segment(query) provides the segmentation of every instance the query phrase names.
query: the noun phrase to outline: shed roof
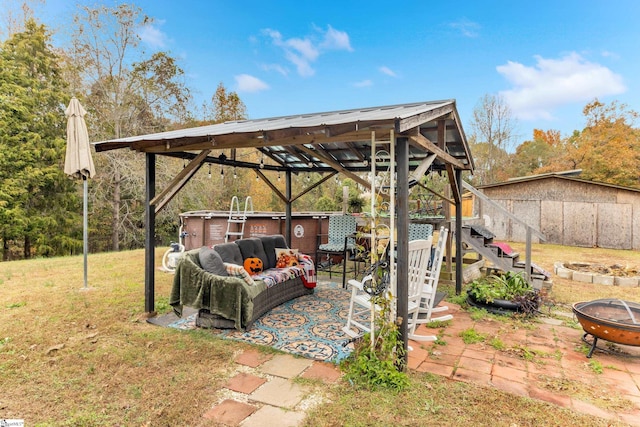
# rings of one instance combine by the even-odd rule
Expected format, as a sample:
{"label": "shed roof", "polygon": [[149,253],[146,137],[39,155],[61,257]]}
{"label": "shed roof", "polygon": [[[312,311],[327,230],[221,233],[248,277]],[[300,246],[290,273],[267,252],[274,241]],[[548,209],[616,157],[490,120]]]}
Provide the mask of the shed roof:
{"label": "shed roof", "polygon": [[640,189],[601,182],[587,180],[576,177],[575,173],[581,170],[571,170],[573,171],[553,172],[542,174],[522,177],[512,178],[502,182],[477,186],[478,189],[495,188],[543,180],[552,179],[582,183],[597,186],[607,187],[621,190],[625,190],[640,193]]}
{"label": "shed roof", "polygon": [[[253,147],[259,150],[275,162],[266,169],[289,170],[296,172],[312,171],[319,172],[345,169],[353,172],[370,170],[372,131],[378,144],[389,142],[391,131],[398,137],[407,137],[409,142],[409,157],[410,169],[415,169],[431,152],[438,157],[431,169],[445,169],[446,163],[453,164],[455,168],[473,170],[473,162],[454,100],[444,100],[404,104],[249,120],[230,121],[218,124],[104,141],[94,143],[97,152],[123,148],[129,148],[137,151],[192,159],[196,153],[205,150],[218,150]],[[234,164],[245,167],[256,167],[260,165],[238,162],[223,155],[215,156],[209,155],[205,161],[211,163]]]}

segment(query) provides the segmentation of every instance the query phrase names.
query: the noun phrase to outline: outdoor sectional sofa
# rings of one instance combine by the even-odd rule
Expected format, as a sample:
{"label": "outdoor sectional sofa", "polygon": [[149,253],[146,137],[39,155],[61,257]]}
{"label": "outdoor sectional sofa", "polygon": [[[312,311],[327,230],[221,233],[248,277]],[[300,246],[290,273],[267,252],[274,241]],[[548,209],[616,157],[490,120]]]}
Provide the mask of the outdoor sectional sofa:
{"label": "outdoor sectional sofa", "polygon": [[[205,328],[222,328],[249,329],[258,318],[278,305],[295,298],[313,293],[315,285],[315,271],[312,259],[307,255],[297,253],[293,254],[294,261],[289,263],[299,265],[282,266],[282,257],[279,261],[276,257],[277,250],[287,248],[286,241],[282,235],[274,235],[248,238],[185,252],[177,265],[171,294],[169,302],[178,316],[182,317],[182,306],[188,306],[199,310],[196,319],[196,325]],[[244,268],[245,261],[251,263],[258,257],[263,263],[263,272],[251,276]],[[276,267],[278,261],[280,268]]]}

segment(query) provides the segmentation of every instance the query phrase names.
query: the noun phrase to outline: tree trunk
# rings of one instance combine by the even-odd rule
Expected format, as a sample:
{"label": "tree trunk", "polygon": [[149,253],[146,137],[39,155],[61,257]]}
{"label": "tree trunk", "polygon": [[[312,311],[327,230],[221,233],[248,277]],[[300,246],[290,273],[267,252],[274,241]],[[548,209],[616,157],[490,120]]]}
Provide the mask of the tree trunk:
{"label": "tree trunk", "polygon": [[112,251],[119,251],[119,233],[120,211],[121,200],[120,189],[120,171],[116,165],[114,172],[114,179],[113,202],[113,208],[112,231]]}
{"label": "tree trunk", "polygon": [[29,236],[25,236],[24,241],[24,252],[23,250],[24,258],[26,259],[30,259],[31,251],[31,245],[30,238]]}

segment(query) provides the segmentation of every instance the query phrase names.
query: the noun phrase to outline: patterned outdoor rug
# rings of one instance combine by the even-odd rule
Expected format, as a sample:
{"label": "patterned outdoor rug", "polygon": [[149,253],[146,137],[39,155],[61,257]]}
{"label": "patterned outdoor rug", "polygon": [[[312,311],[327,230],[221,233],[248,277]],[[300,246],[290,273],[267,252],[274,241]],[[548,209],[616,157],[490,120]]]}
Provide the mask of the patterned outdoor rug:
{"label": "patterned outdoor rug", "polygon": [[[330,282],[319,282],[313,294],[294,299],[275,308],[257,320],[249,331],[211,329],[213,332],[225,338],[273,347],[282,351],[316,360],[338,363],[353,351],[354,344],[342,330],[346,322],[350,297],[350,291],[343,289],[340,285]],[[167,325],[167,326],[180,329],[195,329],[195,313]]]}

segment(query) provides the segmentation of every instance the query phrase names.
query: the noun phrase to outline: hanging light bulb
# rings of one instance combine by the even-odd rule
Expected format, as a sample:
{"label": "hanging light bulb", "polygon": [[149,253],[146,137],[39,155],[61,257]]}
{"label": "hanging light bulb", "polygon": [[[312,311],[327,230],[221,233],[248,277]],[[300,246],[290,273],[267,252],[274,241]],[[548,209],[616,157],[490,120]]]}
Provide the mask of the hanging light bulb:
{"label": "hanging light bulb", "polygon": [[220,171],[220,175],[221,179],[224,179],[224,170],[222,166],[221,165]]}
{"label": "hanging light bulb", "polygon": [[208,169],[208,178],[210,179],[212,178],[211,165],[209,162]]}
{"label": "hanging light bulb", "polygon": [[265,165],[264,164],[264,154],[263,152],[261,157],[260,164],[260,169],[263,169]]}
{"label": "hanging light bulb", "polygon": [[236,179],[237,177],[237,171],[235,165],[234,167],[234,171],[233,178]]}
{"label": "hanging light bulb", "polygon": [[259,181],[259,176],[256,172],[256,181]]}
{"label": "hanging light bulb", "polygon": [[281,180],[281,176],[280,171],[278,171],[277,180],[279,181]]}
{"label": "hanging light bulb", "polygon": [[309,182],[311,180],[310,175],[310,173],[308,173],[306,177],[306,180]]}

